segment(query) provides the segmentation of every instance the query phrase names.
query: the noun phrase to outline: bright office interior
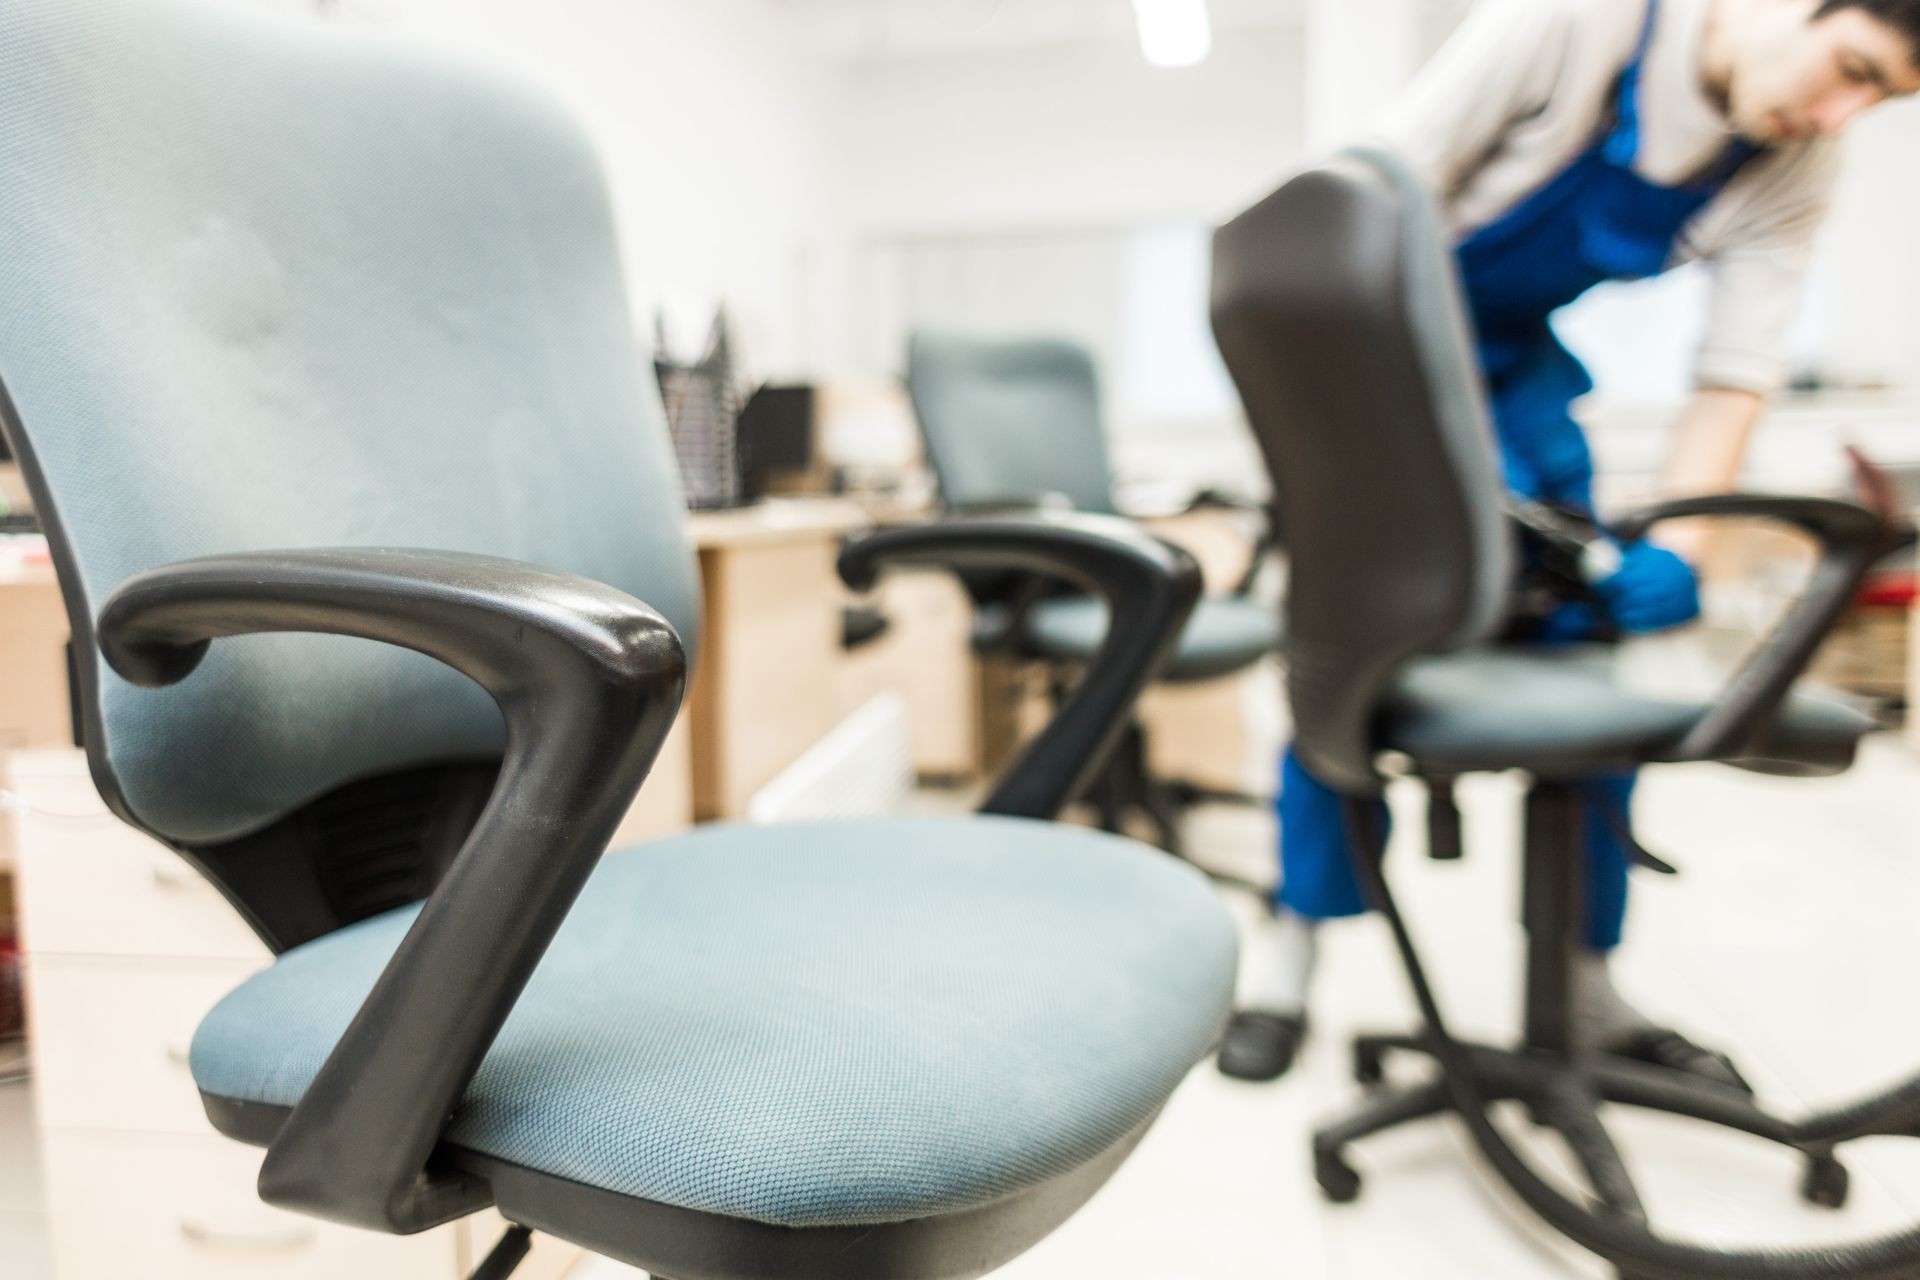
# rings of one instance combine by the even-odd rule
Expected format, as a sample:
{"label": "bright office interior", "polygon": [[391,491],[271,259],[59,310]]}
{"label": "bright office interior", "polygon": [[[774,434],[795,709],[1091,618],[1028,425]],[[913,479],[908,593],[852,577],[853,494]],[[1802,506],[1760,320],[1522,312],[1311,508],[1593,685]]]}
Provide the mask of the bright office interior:
{"label": "bright office interior", "polygon": [[[723,323],[733,388],[812,386],[811,459],[759,504],[692,516],[713,656],[653,777],[680,797],[629,819],[645,835],[703,822],[967,812],[1045,716],[1054,673],[980,651],[981,619],[941,573],[856,600],[830,574],[840,539],[939,507],[904,378],[910,336],[928,328],[994,339],[1058,337],[1091,357],[1118,506],[1197,554],[1213,591],[1238,579],[1259,512],[1179,513],[1199,493],[1267,499],[1268,471],[1208,319],[1214,229],[1359,136],[1455,29],[1471,0],[200,0],[439,51],[541,85],[582,123],[608,176],[638,368],[699,365]],[[102,1280],[109,1276],[469,1276],[505,1225],[494,1217],[396,1239],[267,1210],[253,1196],[259,1152],[214,1135],[191,1088],[184,1049],[199,1015],[269,957],[231,908],[105,808],[70,735],[64,619],[43,542],[6,538],[0,652],[20,657],[4,733],[9,832],[0,882],[0,1274],[16,1280]],[[1908,682],[1920,679],[1911,558],[1892,557],[1838,625],[1813,672],[1875,718],[1852,769],[1812,781],[1701,765],[1650,771],[1634,803],[1634,835],[1682,874],[1635,873],[1635,914],[1614,977],[1650,1016],[1732,1056],[1765,1102],[1794,1117],[1870,1094],[1920,1067],[1920,758]],[[1417,1012],[1386,926],[1377,916],[1325,929],[1299,1061],[1271,1083],[1230,1079],[1201,1057],[1131,1157],[1075,1216],[996,1273],[1020,1280],[1610,1276],[1615,1269],[1547,1228],[1484,1163],[1454,1116],[1394,1130],[1355,1147],[1365,1194],[1337,1205],[1317,1185],[1310,1135],[1355,1098],[1349,1037],[1412,1024]],[[1862,455],[1905,520],[1920,503],[1919,107],[1889,102],[1847,130],[1844,165],[1786,345],[1791,385],[1766,408],[1737,479],[1739,490],[1858,498]],[[1906,1230],[1920,1212],[1920,1144],[1882,1136],[1847,1146],[1844,1207],[1806,1202],[1801,1155],[1750,1137],[1621,1109],[1613,1129],[1660,1228],[1709,1248],[1800,1247]],[[1289,729],[1283,648],[1214,681],[1152,689],[1142,704],[1151,768],[1256,798],[1180,804],[1176,834],[1244,937],[1260,929],[1275,868],[1274,784]],[[1391,875],[1458,1028],[1503,1042],[1517,1027],[1526,954],[1519,918],[1521,778],[1501,771],[1462,782],[1467,857],[1447,863],[1421,855],[1428,799],[1414,780],[1394,782]],[[1713,279],[1692,265],[1646,283],[1601,285],[1556,321],[1597,384],[1578,411],[1594,448],[1602,510],[1655,498],[1671,425],[1686,400]],[[1786,609],[1810,563],[1795,543],[1751,532],[1717,542],[1698,629],[1628,642],[1629,658],[1656,684],[1719,677]],[[538,1233],[525,1274],[608,1280],[642,1271]],[[1502,1123],[1566,1187],[1579,1180],[1565,1149],[1530,1131],[1515,1104]],[[125,900],[91,904],[89,849],[134,872]],[[1277,613],[1288,585],[1284,536],[1249,595]],[[753,601],[811,572],[820,589],[757,621]],[[788,638],[833,629],[816,672]],[[853,639],[858,603],[883,630],[871,644]],[[1129,814],[1128,829],[1152,842],[1165,832]],[[170,940],[155,914],[185,913]]]}

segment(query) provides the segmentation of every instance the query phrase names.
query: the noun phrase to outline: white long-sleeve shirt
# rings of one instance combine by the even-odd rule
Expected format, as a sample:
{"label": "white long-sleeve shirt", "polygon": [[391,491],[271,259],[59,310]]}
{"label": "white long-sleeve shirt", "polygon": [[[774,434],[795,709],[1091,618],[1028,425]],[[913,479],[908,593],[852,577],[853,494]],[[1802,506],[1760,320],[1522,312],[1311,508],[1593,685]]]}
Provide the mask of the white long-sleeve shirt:
{"label": "white long-sleeve shirt", "polygon": [[[1465,235],[1498,219],[1566,167],[1611,119],[1618,77],[1633,54],[1647,11],[1647,0],[1478,0],[1457,31],[1390,107],[1378,126],[1378,140],[1408,159],[1438,194],[1455,235]],[[1799,298],[1816,231],[1826,211],[1838,169],[1839,149],[1828,139],[1780,146],[1753,159],[1682,229],[1672,262],[1702,260],[1712,273],[1711,308],[1704,340],[1694,363],[1699,386],[1770,392],[1784,379],[1784,339]],[[1661,0],[1641,79],[1638,174],[1666,186],[1681,183],[1703,172],[1735,138],[1728,122],[1700,82],[1700,58],[1710,0]]]}

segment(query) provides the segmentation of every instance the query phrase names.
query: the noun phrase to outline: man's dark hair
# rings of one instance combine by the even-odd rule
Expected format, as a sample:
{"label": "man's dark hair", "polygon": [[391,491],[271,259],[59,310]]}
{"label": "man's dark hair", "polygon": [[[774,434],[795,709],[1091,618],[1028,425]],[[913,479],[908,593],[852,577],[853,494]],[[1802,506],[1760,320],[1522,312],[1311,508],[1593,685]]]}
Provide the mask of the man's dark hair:
{"label": "man's dark hair", "polygon": [[1916,67],[1920,67],[1920,0],[1823,0],[1814,16],[1815,20],[1845,9],[1859,9],[1901,32],[1907,39],[1912,60]]}

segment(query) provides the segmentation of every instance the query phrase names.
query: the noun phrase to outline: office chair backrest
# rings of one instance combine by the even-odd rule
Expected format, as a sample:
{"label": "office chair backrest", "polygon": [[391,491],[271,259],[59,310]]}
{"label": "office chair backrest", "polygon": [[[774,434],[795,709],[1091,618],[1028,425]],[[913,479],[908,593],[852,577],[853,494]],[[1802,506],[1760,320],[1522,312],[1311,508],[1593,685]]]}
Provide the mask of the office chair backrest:
{"label": "office chair backrest", "polygon": [[92,619],[116,584],[145,568],[212,553],[329,546],[401,546],[489,553],[583,574],[644,598],[696,646],[697,590],[675,475],[647,365],[631,329],[603,177],[586,139],[549,103],[391,41],[191,0],[13,0],[0,8],[0,359],[6,425],[51,536],[73,626],[89,756],[104,793],[124,815],[179,846],[210,846],[258,832],[346,784],[448,761],[497,759],[503,742],[499,712],[476,685],[416,653],[345,638],[278,636],[222,641],[189,680],[161,692],[131,688],[96,659]]}
{"label": "office chair backrest", "polygon": [[1298,176],[1216,233],[1212,306],[1215,333],[1271,472],[1280,509],[1286,512],[1290,565],[1287,650],[1297,746],[1309,767],[1336,787],[1369,791],[1378,785],[1369,743],[1370,724],[1382,686],[1409,657],[1478,639],[1498,621],[1508,580],[1508,549],[1489,424],[1452,261],[1426,191],[1402,164],[1381,152],[1350,152]]}
{"label": "office chair backrest", "polygon": [[1028,502],[1055,494],[1064,495],[1076,510],[1111,514],[1114,507],[1095,368],[1089,353],[1073,343],[1054,339],[992,339],[932,329],[916,331],[909,343],[908,386],[943,500],[953,508]]}

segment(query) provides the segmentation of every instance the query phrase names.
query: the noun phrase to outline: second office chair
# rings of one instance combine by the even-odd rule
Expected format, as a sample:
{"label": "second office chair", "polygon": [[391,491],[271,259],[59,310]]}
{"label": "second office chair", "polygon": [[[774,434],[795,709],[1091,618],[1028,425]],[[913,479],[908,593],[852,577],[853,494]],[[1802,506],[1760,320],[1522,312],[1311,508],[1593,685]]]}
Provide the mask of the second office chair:
{"label": "second office chair", "polygon": [[[1016,510],[1051,505],[1106,515],[1116,511],[1095,367],[1090,353],[1074,343],[1053,338],[999,339],[926,328],[910,339],[907,382],[943,503],[949,511]],[[968,581],[980,610],[979,647],[1048,664],[1063,682],[1095,653],[1108,627],[1108,614],[1097,600],[1029,575],[976,575]],[[1250,544],[1248,569],[1230,593],[1202,597],[1160,679],[1177,684],[1212,680],[1243,671],[1275,650],[1281,633],[1278,611],[1254,596],[1255,578],[1273,542],[1270,524]],[[1086,797],[1098,806],[1105,827],[1119,831],[1129,810],[1146,814],[1167,849],[1179,852],[1182,809],[1200,799],[1253,799],[1151,774],[1146,737],[1137,722]],[[1250,507],[1264,523],[1270,518],[1264,506],[1207,492],[1189,510],[1218,506]]]}

